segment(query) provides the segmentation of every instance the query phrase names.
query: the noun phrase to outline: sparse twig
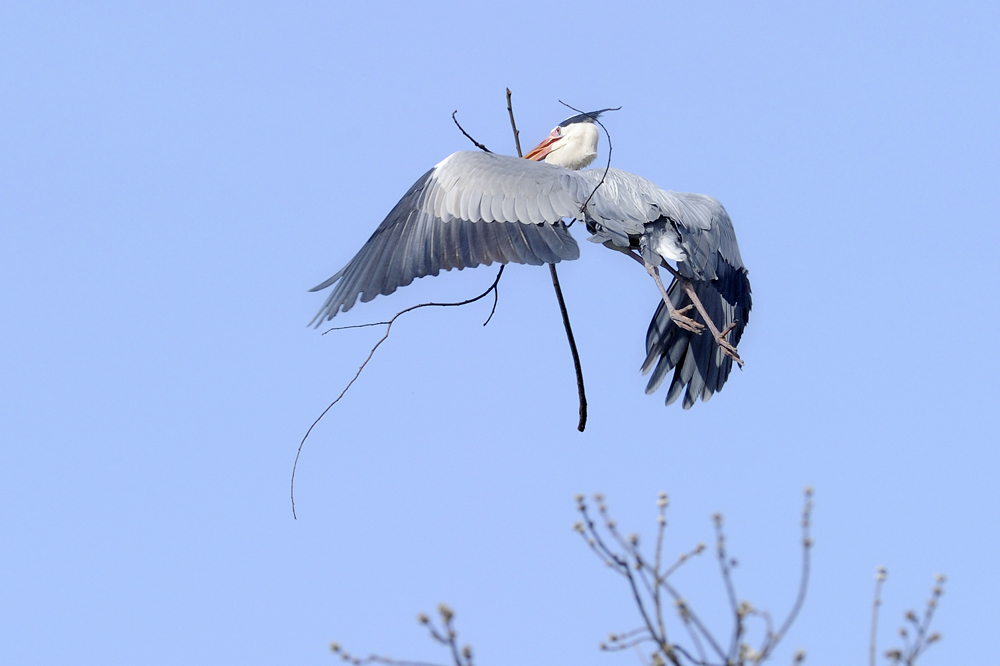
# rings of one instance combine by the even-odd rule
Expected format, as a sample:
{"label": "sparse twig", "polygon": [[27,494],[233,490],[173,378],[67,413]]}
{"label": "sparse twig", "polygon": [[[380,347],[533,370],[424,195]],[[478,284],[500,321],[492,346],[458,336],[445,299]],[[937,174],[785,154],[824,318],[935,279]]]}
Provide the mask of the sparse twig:
{"label": "sparse twig", "polygon": [[869,658],[870,666],[876,666],[878,616],[881,603],[881,590],[888,573],[884,567],[879,567],[876,574],[876,580],[872,610],[872,614],[870,635]]}
{"label": "sparse twig", "polygon": [[[460,648],[457,641],[457,633],[453,625],[454,613],[447,605],[442,603],[438,607],[441,625],[439,629],[425,613],[418,614],[418,622],[427,628],[432,640],[448,647],[452,659],[452,666],[474,666],[472,647],[468,644]],[[357,657],[344,650],[339,643],[335,642],[330,645],[331,651],[353,666],[363,666],[374,663],[390,666],[443,666],[439,664],[426,662],[403,660],[397,660],[377,655],[370,655],[366,657]]]}
{"label": "sparse twig", "polygon": [[805,498],[801,520],[802,534],[802,561],[799,586],[795,602],[784,622],[776,633],[770,634],[760,652],[763,658],[754,663],[759,663],[773,651],[795,621],[805,602],[811,570],[811,551],[814,544],[810,532],[813,503],[813,488],[806,486],[805,491]]}
{"label": "sparse twig", "polygon": [[461,132],[478,148],[483,151],[487,153],[493,153],[486,146],[482,144],[477,141],[467,132],[464,129],[458,121],[456,117],[457,109],[453,111],[452,118],[454,122]]}
{"label": "sparse twig", "polygon": [[507,109],[508,111],[514,138],[516,150],[519,157],[523,157],[523,155],[519,139],[519,132],[517,129],[512,108],[511,98],[512,94],[510,89],[506,88],[506,93]]}
{"label": "sparse twig", "polygon": [[[885,656],[893,665],[913,666],[931,645],[939,641],[942,636],[937,632],[930,633],[930,627],[944,589],[945,577],[939,574],[935,578],[931,596],[928,600],[922,618],[912,610],[905,612],[904,618],[914,632],[912,639],[905,623],[898,632],[903,642],[902,648],[897,648],[886,651]],[[876,623],[882,583],[885,579],[885,570],[880,568],[876,580],[876,593],[873,611],[872,634],[870,646],[870,663],[874,663]]]}
{"label": "sparse twig", "polygon": [[333,407],[340,401],[355,382],[373,357],[378,348],[384,343],[389,336],[392,326],[399,317],[409,312],[426,307],[455,307],[467,305],[479,301],[492,292],[494,296],[494,302],[489,316],[482,326],[487,325],[495,312],[498,300],[498,285],[504,270],[505,265],[501,265],[493,282],[489,288],[475,297],[458,302],[441,303],[435,302],[428,302],[415,305],[404,309],[398,312],[387,321],[340,327],[334,327],[324,331],[323,335],[332,331],[383,325],[387,326],[384,334],[375,344],[355,374],[338,396],[325,408],[309,427],[303,437],[298,447],[293,465],[290,484],[290,495],[293,519],[297,519],[294,495],[294,484],[297,465],[304,445],[314,428]]}
{"label": "sparse twig", "polygon": [[[591,550],[611,569],[626,579],[640,616],[641,626],[628,632],[611,635],[608,643],[601,643],[601,650],[615,651],[651,643],[656,647],[650,657],[650,666],[755,666],[767,660],[797,617],[805,597],[809,575],[809,555],[812,545],[809,529],[812,506],[812,491],[806,488],[802,521],[803,568],[797,597],[788,616],[778,631],[774,631],[770,613],[755,609],[748,601],[739,601],[732,575],[734,562],[726,552],[722,516],[715,516],[716,551],[733,618],[728,649],[723,649],[722,644],[700,619],[690,604],[668,579],[682,564],[705,550],[703,543],[683,555],[671,566],[664,567],[661,550],[666,523],[665,512],[668,503],[666,495],[661,493],[656,504],[659,509],[655,554],[651,562],[642,553],[638,534],[624,536],[608,512],[602,495],[596,494],[593,499],[602,524],[598,526],[584,497],[577,495],[577,508],[582,518],[573,528],[582,535]],[[667,635],[662,590],[673,602],[680,620],[687,630],[693,649],[676,642]],[[758,648],[753,648],[747,641],[747,619],[753,617],[762,622],[764,635]],[[794,657],[793,664],[801,663],[805,655],[800,651]]]}
{"label": "sparse twig", "polygon": [[[562,290],[555,264],[549,264],[550,275],[559,306],[561,315],[572,356],[577,381],[579,410],[578,431],[583,432],[586,426],[587,418],[587,402],[580,358]],[[519,136],[512,108],[511,91],[507,87],[506,94],[507,108],[511,125],[518,157],[523,157]],[[609,166],[610,164],[610,138],[609,140]],[[585,204],[581,211],[585,209]]]}

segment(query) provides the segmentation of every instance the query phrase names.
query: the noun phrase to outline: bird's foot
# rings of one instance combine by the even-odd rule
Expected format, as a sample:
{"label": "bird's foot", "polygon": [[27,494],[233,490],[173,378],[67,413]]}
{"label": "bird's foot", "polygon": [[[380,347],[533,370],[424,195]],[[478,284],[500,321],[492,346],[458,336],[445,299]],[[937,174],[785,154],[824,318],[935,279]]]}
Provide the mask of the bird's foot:
{"label": "bird's foot", "polygon": [[716,340],[723,352],[737,363],[740,368],[742,368],[744,364],[737,351],[736,347],[729,343],[726,337],[731,330],[737,325],[733,322],[722,332],[717,336]]}
{"label": "bird's foot", "polygon": [[670,316],[672,320],[676,324],[683,329],[695,333],[701,333],[705,326],[688,317],[684,314],[693,308],[693,305],[689,305],[683,308],[671,311]]}

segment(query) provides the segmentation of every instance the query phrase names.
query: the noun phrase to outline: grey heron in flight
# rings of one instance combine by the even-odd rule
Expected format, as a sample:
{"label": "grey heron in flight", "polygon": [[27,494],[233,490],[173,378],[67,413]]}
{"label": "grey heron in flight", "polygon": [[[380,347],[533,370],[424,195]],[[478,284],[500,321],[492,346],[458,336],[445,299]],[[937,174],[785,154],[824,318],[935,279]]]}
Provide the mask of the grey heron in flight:
{"label": "grey heron in flight", "polygon": [[[705,195],[664,191],[648,180],[614,168],[581,170],[596,158],[599,134],[594,121],[604,110],[574,116],[561,123],[523,159],[490,153],[463,151],[452,154],[420,177],[399,201],[352,260],[343,269],[310,291],[334,287],[314,321],[317,325],[352,307],[359,297],[363,303],[412,283],[413,279],[447,270],[510,262],[535,265],[578,259],[580,250],[563,220],[583,219],[593,241],[625,254],[642,264],[655,281],[662,297],[647,332],[643,375],[652,372],[645,392],[656,392],[670,370],[675,370],[665,400],[668,406],[685,391],[684,409],[722,389],[735,362],[743,366],[736,350],[751,310],[751,289],[730,218],[719,201]],[[673,274],[673,282],[665,289],[658,272],[662,266]]]}

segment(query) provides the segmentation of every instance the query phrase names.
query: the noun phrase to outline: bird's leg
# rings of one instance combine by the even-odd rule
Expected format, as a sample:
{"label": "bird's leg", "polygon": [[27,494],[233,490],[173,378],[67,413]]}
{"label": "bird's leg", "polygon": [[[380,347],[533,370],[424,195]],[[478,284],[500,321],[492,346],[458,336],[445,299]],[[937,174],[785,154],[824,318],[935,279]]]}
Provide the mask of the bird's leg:
{"label": "bird's leg", "polygon": [[643,263],[645,267],[656,283],[661,293],[665,305],[672,320],[681,328],[696,333],[701,333],[705,326],[684,315],[693,307],[689,305],[681,309],[675,309],[670,300],[659,275],[658,267]]}
{"label": "bird's leg", "polygon": [[630,249],[620,248],[607,241],[606,247],[620,251],[644,266],[657,284],[671,319],[682,328],[699,334],[705,326],[683,315],[693,307],[701,314],[721,349],[742,368],[744,363],[739,356],[736,347],[727,341],[727,337],[736,325],[735,321],[721,333],[709,315],[689,280],[664,261],[662,265],[671,273],[691,300],[692,304],[680,309],[674,309],[661,280],[657,268],[646,263],[638,253]]}
{"label": "bird's leg", "polygon": [[735,322],[729,325],[724,332],[720,332],[702,304],[691,282],[670,266],[665,264],[666,268],[672,273],[679,282],[682,289],[688,296],[698,311],[704,319],[717,342],[724,352],[731,358],[742,368],[744,362],[739,356],[736,347],[729,343],[726,337],[735,326]]}
{"label": "bird's leg", "polygon": [[672,320],[680,327],[695,333],[700,333],[704,329],[703,325],[683,315],[692,309],[693,305],[689,305],[679,309],[674,308],[661,281],[657,268],[649,265],[633,250],[616,246],[609,241],[604,244],[605,246],[618,251],[635,260],[646,269],[656,282],[662,296],[665,305]]}

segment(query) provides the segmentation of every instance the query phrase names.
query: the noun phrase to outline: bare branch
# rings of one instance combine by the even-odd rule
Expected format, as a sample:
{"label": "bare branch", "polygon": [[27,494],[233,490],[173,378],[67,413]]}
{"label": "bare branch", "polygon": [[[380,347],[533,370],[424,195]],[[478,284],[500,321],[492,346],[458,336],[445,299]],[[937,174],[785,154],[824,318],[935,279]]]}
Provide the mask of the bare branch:
{"label": "bare branch", "polygon": [[[453,626],[454,613],[447,605],[442,603],[437,607],[441,618],[441,626],[439,630],[425,613],[418,614],[418,622],[427,628],[430,635],[433,640],[448,647],[452,657],[453,662],[452,666],[474,666],[471,646],[465,645],[460,649],[457,642],[457,633]],[[334,642],[330,646],[332,651],[353,666],[365,666],[373,663],[382,664],[386,666],[444,666],[434,663],[405,660],[397,660],[382,656],[373,655],[363,658],[356,657],[345,651],[338,643]]]}
{"label": "bare branch", "polygon": [[508,87],[506,91],[507,109],[509,114],[510,120],[515,142],[518,157],[523,157],[522,151],[519,139],[519,132],[517,129],[512,108],[511,98],[512,94],[510,89]]}
{"label": "bare branch", "polygon": [[[578,431],[584,432],[587,420],[587,402],[580,358],[571,325],[566,305],[555,264],[549,264],[550,275],[559,306],[574,365],[577,382],[579,407]],[[523,157],[514,115],[512,108],[511,91],[507,87],[506,94],[507,108],[514,137],[518,157]],[[610,138],[609,140],[609,166],[610,164]]]}
{"label": "bare branch", "polygon": [[805,497],[802,518],[802,561],[799,590],[792,609],[779,629],[768,651],[772,650],[786,633],[794,622],[804,603],[807,591],[810,574],[810,557],[813,541],[810,535],[811,515],[813,504],[812,499],[813,491],[811,487],[806,487],[804,493]]}
{"label": "bare branch", "polygon": [[467,305],[479,301],[492,292],[495,297],[493,307],[489,316],[482,326],[487,325],[494,314],[498,298],[498,285],[504,270],[505,266],[501,265],[493,282],[489,288],[477,296],[463,301],[446,303],[430,302],[414,305],[398,312],[389,321],[342,327],[335,327],[324,331],[323,335],[331,331],[381,325],[386,325],[385,333],[375,344],[353,377],[337,397],[320,414],[308,428],[298,447],[293,465],[290,484],[290,495],[293,519],[297,519],[294,496],[294,485],[298,462],[304,445],[314,428],[323,418],[345,395],[358,378],[372,358],[377,350],[387,339],[391,331],[392,326],[399,317],[411,311],[426,307],[455,307]]}
{"label": "bare branch", "polygon": [[463,134],[478,148],[483,151],[487,153],[491,153],[492,152],[484,145],[475,140],[468,132],[467,133],[458,121],[456,117],[457,109],[453,112],[452,117],[453,121]]}
{"label": "bare branch", "polygon": [[[886,651],[885,656],[895,664],[905,664],[905,666],[913,666],[931,645],[939,641],[941,637],[937,632],[929,633],[932,620],[944,590],[945,577],[937,574],[931,596],[927,602],[922,618],[918,618],[915,612],[909,610],[904,616],[905,620],[911,624],[914,630],[912,641],[905,625],[898,630],[903,644],[902,649],[897,648]],[[876,596],[882,581],[877,579]],[[874,649],[874,627],[871,649]]]}
{"label": "bare branch", "polygon": [[665,580],[681,566],[692,557],[697,556],[703,553],[706,547],[704,543],[699,543],[695,548],[688,552],[680,555],[677,561],[662,574],[661,578]]}
{"label": "bare branch", "polygon": [[664,579],[661,581],[661,585],[674,600],[680,614],[685,622],[690,622],[694,628],[698,630],[708,643],[709,645],[723,661],[726,661],[726,655],[712,633],[705,626],[697,615],[686,601],[675,588]]}
{"label": "bare branch", "polygon": [[730,563],[727,557],[725,546],[725,537],[723,527],[723,515],[716,513],[713,518],[716,534],[716,552],[722,578],[726,589],[727,595],[734,618],[735,629],[732,634],[729,651],[729,661],[735,660],[743,630],[743,616],[740,609],[731,575]]}
{"label": "bare branch", "polygon": [[[603,561],[626,579],[643,626],[625,634],[610,636],[610,645],[601,644],[603,650],[620,650],[650,642],[657,646],[651,658],[651,666],[747,666],[760,664],[767,660],[800,611],[807,588],[809,573],[809,554],[812,543],[809,533],[812,491],[806,488],[802,521],[803,572],[798,595],[788,617],[776,634],[770,613],[755,609],[748,601],[739,601],[732,575],[735,562],[727,552],[721,515],[715,515],[716,553],[733,618],[728,650],[723,649],[720,642],[699,618],[689,603],[668,580],[669,576],[691,558],[705,551],[704,543],[681,555],[677,561],[664,569],[662,553],[668,501],[664,492],[658,496],[657,533],[654,558],[650,561],[643,555],[639,534],[625,535],[608,512],[603,495],[595,494],[594,500],[603,528],[598,528],[582,495],[576,497],[583,520],[574,526]],[[661,591],[672,601],[694,649],[669,641]],[[763,636],[759,649],[755,649],[743,636],[748,631],[747,622],[750,617],[760,619]],[[805,653],[796,653],[794,664],[801,663]],[[910,620],[916,626],[924,625],[914,615]],[[710,660],[707,650],[715,653]]]}
{"label": "bare branch", "polygon": [[396,660],[386,657],[375,655],[370,655],[364,658],[357,658],[340,651],[341,659],[348,662],[354,666],[363,666],[374,663],[389,666],[444,666],[436,663],[402,660]]}
{"label": "bare branch", "polygon": [[578,392],[579,412],[578,431],[584,432],[588,418],[587,407],[587,401],[581,363],[579,354],[570,322],[568,312],[556,269],[555,264],[549,264],[550,273],[554,290],[556,295],[573,360],[577,383]]}
{"label": "bare branch", "polygon": [[880,596],[882,587],[887,576],[887,570],[883,567],[879,567],[877,571],[872,613],[870,636],[869,657],[869,662],[870,666],[876,666],[877,642],[878,617],[881,600]]}

